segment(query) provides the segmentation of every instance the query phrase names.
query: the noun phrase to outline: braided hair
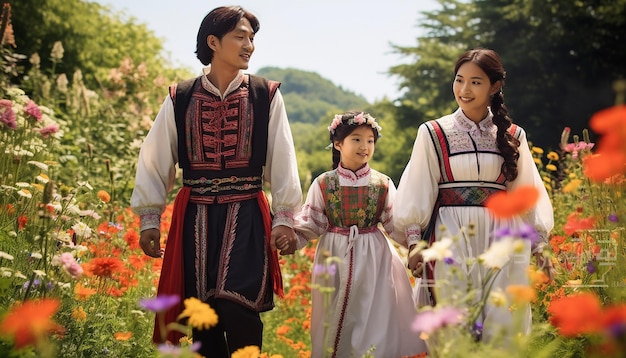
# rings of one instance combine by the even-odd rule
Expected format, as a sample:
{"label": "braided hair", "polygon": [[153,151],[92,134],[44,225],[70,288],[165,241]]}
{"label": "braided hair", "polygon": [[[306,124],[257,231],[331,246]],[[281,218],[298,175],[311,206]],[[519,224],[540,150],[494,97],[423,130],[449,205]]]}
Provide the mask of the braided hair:
{"label": "braided hair", "polygon": [[380,136],[380,132],[382,129],[376,121],[376,119],[366,112],[356,111],[349,111],[342,114],[336,114],[328,129],[329,131],[330,146],[332,149],[333,169],[337,168],[340,162],[341,154],[334,146],[334,142],[341,142],[360,126],[371,126],[374,136],[374,144]]}
{"label": "braided hair", "polygon": [[506,74],[499,56],[495,51],[489,49],[479,48],[466,51],[457,61],[454,71],[455,75],[461,66],[467,62],[472,62],[481,68],[487,75],[492,85],[499,80],[501,84],[500,90],[491,97],[491,110],[493,114],[493,123],[497,126],[496,140],[497,146],[504,159],[501,170],[503,174],[508,181],[514,180],[518,175],[517,162],[519,155],[519,151],[520,141],[508,131],[513,121],[509,115],[508,109],[504,102],[504,98],[502,88],[504,86]]}

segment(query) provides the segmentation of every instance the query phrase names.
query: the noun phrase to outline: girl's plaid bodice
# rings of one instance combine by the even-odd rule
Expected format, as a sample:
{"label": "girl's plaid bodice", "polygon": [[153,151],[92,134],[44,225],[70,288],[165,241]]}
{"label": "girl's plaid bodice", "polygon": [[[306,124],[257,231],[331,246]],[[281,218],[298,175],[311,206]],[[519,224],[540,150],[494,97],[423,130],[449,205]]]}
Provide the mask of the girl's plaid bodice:
{"label": "girl's plaid bodice", "polygon": [[370,180],[368,185],[355,187],[347,186],[340,186],[337,170],[333,170],[324,174],[320,181],[319,181],[323,195],[328,219],[331,226],[346,228],[355,225],[359,228],[364,228],[376,226],[385,207],[386,199],[388,192],[388,177],[378,172],[372,170]]}

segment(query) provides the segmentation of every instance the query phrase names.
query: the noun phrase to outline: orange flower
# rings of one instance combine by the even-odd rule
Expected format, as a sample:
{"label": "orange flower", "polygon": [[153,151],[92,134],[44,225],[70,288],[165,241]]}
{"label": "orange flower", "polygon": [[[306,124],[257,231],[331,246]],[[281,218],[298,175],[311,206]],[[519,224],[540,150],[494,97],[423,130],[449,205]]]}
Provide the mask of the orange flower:
{"label": "orange flower", "polygon": [[91,260],[88,265],[88,268],[91,273],[97,276],[102,277],[111,278],[114,273],[121,271],[124,267],[124,263],[119,259],[115,257],[98,257]]}
{"label": "orange flower", "polygon": [[512,298],[513,302],[519,305],[528,303],[536,301],[537,295],[535,289],[529,286],[525,285],[510,285],[506,287],[506,291]]}
{"label": "orange flower", "polygon": [[524,213],[534,207],[539,197],[539,192],[534,186],[524,186],[509,192],[502,191],[492,195],[488,198],[485,205],[495,217],[502,218],[507,218]]}
{"label": "orange flower", "polygon": [[580,334],[593,333],[598,332],[602,327],[602,322],[597,318],[602,316],[602,307],[599,299],[595,294],[589,293],[581,293],[553,300],[550,304],[547,310],[550,315],[549,320],[552,325],[556,327],[561,335],[568,337],[574,337]]}
{"label": "orange flower", "polygon": [[97,192],[97,197],[102,201],[105,203],[106,203],[110,202],[111,198],[109,193],[103,190],[101,190]]}
{"label": "orange flower", "polygon": [[133,335],[133,333],[131,332],[117,332],[115,333],[114,334],[114,338],[119,341],[126,341],[130,339]]}
{"label": "orange flower", "polygon": [[625,171],[626,154],[615,151],[613,152],[603,152],[583,157],[584,175],[593,181],[600,183],[612,177],[619,175]]}
{"label": "orange flower", "polygon": [[283,336],[287,334],[291,329],[289,326],[285,325],[280,325],[276,330],[276,334],[280,336]]}
{"label": "orange flower", "polygon": [[572,212],[568,217],[567,223],[565,224],[563,228],[566,234],[570,236],[579,231],[590,229],[594,228],[595,222],[595,218],[591,217],[580,219],[580,214],[577,212]]}
{"label": "orange flower", "polygon": [[87,313],[84,310],[82,306],[79,306],[73,310],[71,316],[73,318],[78,321],[85,321],[87,317]]}
{"label": "orange flower", "polygon": [[95,289],[85,287],[79,284],[77,284],[74,289],[74,293],[76,296],[77,300],[83,300],[83,301],[87,299],[93,295],[97,292]]}
{"label": "orange flower", "polygon": [[602,135],[598,144],[596,155],[586,157],[583,163],[585,175],[595,182],[601,182],[610,177],[624,173],[626,166],[626,146],[623,144],[626,143],[626,105],[619,105],[598,112],[591,117],[590,126],[596,133]]}
{"label": "orange flower", "polygon": [[55,299],[40,299],[14,305],[5,317],[0,325],[0,334],[12,337],[16,348],[21,348],[35,344],[40,340],[46,338],[49,333],[53,332],[62,333],[64,328],[51,320],[53,316],[60,306],[60,302]]}

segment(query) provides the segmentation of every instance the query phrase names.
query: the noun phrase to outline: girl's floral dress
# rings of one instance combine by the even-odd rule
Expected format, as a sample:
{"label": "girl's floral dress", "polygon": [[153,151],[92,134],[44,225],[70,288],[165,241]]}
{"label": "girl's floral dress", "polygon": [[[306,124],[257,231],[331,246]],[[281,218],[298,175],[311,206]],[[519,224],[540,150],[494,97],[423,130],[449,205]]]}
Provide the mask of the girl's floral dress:
{"label": "girl's floral dress", "polygon": [[308,240],[319,237],[313,271],[311,335],[312,341],[312,357],[326,357],[324,350],[331,350],[333,357],[361,357],[369,351],[376,357],[399,357],[421,353],[426,350],[425,345],[410,328],[416,314],[411,285],[403,262],[384,232],[392,231],[392,203],[395,192],[394,182],[385,175],[373,170],[367,164],[355,173],[339,165],[338,169],[321,174],[312,184],[308,192],[305,204],[294,220],[300,246],[304,246]]}

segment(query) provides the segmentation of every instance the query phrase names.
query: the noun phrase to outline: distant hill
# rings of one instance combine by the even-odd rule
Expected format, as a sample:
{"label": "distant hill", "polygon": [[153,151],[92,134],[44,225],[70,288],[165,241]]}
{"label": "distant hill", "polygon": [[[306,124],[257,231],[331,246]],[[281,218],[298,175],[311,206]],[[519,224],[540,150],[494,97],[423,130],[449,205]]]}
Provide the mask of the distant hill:
{"label": "distant hill", "polygon": [[315,124],[330,112],[341,112],[353,109],[362,109],[368,107],[369,103],[364,97],[343,89],[316,73],[290,68],[284,69],[273,67],[263,67],[256,72],[257,75],[281,82],[280,90],[284,98],[286,108],[290,122],[295,122]]}

